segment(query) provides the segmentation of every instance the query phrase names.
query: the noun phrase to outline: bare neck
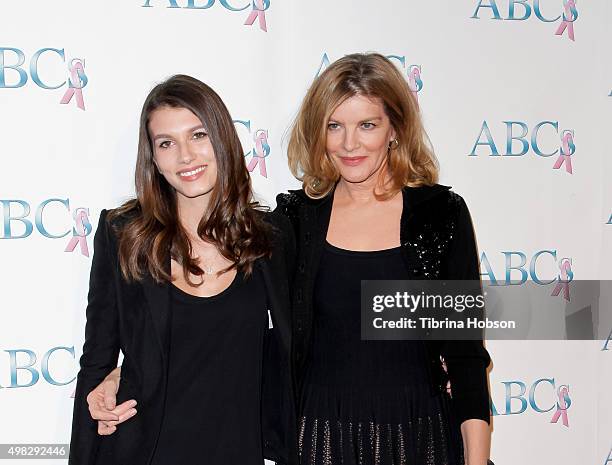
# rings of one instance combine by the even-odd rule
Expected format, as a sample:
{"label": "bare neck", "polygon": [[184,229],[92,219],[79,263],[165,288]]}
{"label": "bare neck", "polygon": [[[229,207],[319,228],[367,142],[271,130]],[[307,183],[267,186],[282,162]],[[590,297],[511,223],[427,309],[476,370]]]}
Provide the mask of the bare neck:
{"label": "bare neck", "polygon": [[204,195],[197,198],[190,199],[190,198],[179,197],[177,203],[179,220],[182,225],[190,236],[197,237],[197,232],[198,226],[203,216],[205,215],[209,205],[209,195]]}
{"label": "bare neck", "polygon": [[[375,194],[376,188],[381,186],[378,174],[370,177],[364,181],[359,183],[351,183],[341,178],[337,185],[335,192],[335,200],[346,204],[358,206],[380,201],[376,198]],[[387,181],[388,175],[385,175],[385,181]]]}

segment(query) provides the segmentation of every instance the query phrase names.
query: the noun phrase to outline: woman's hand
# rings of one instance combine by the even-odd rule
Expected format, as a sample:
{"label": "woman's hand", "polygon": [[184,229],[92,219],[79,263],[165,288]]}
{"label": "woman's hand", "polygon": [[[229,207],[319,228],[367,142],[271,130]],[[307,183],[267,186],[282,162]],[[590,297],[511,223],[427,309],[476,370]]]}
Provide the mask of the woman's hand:
{"label": "woman's hand", "polygon": [[87,399],[89,409],[91,416],[94,420],[98,420],[98,435],[108,435],[112,434],[117,430],[116,426],[134,416],[137,412],[135,408],[137,402],[132,399],[128,400],[117,406],[116,403],[116,394],[119,388],[121,368],[120,366],[114,370],[93,390],[88,394]]}

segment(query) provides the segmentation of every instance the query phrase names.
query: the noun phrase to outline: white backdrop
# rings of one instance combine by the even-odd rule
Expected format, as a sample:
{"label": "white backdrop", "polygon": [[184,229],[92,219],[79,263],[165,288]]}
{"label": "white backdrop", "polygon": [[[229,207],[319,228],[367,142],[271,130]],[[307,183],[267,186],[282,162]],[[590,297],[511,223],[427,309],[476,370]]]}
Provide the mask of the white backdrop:
{"label": "white backdrop", "polygon": [[[0,125],[3,143],[0,170],[0,279],[3,298],[0,337],[0,443],[69,443],[74,382],[83,341],[84,315],[94,229],[101,209],[115,207],[132,195],[139,109],[153,84],[175,73],[191,74],[212,86],[222,96],[235,120],[246,152],[253,150],[255,133],[267,131],[270,152],[251,173],[257,195],[272,207],[276,193],[299,186],[286,168],[286,132],[308,85],[327,62],[356,51],[376,51],[391,57],[407,76],[417,67],[421,78],[414,82],[425,123],[442,167],[441,183],[450,185],[466,199],[472,213],[482,256],[483,277],[505,281],[507,268],[521,265],[529,278],[556,278],[562,259],[569,259],[576,279],[612,279],[612,207],[610,135],[612,96],[612,71],[609,65],[611,2],[604,0],[565,2],[572,24],[557,36],[565,0],[455,0],[451,1],[281,0],[110,0],[103,2],[3,2],[0,6]],[[494,362],[490,380],[494,410],[493,458],[497,464],[612,464],[612,408],[610,402],[612,342],[492,342],[488,343]],[[79,89],[67,104],[62,104],[74,58],[81,61],[87,83],[82,90],[84,110],[78,108]],[[559,406],[559,388],[569,386],[568,422],[550,423]],[[555,170],[564,131],[572,131],[571,174],[566,161]],[[607,337],[612,328],[609,318],[600,337]],[[76,250],[64,252],[75,234]],[[521,279],[521,271],[513,270],[510,278]]]}

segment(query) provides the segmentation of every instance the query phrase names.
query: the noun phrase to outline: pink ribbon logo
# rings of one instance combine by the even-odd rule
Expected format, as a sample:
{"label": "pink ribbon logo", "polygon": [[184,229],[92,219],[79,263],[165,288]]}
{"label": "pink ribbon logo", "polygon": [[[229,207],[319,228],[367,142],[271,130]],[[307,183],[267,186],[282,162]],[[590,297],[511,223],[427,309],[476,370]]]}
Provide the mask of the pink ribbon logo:
{"label": "pink ribbon logo", "polygon": [[420,73],[421,71],[419,66],[412,66],[410,70],[409,69],[408,80],[409,86],[414,97],[418,104],[418,92],[422,86],[421,74]]}
{"label": "pink ribbon logo", "polygon": [[561,274],[551,296],[558,296],[563,289],[563,296],[565,300],[570,301],[570,291],[569,284],[573,278],[573,272],[571,269],[571,259],[566,258],[561,260],[560,265]]}
{"label": "pink ribbon logo", "polygon": [[88,216],[88,209],[84,208],[79,208],[74,211],[73,217],[75,222],[75,227],[73,231],[73,236],[66,247],[65,252],[73,252],[78,244],[81,252],[83,256],[89,257],[88,245],[86,237],[88,233],[87,230],[91,231],[91,225]]}
{"label": "pink ribbon logo", "polygon": [[560,154],[553,167],[553,169],[559,169],[565,162],[565,169],[569,174],[573,174],[572,168],[571,157],[575,152],[576,148],[574,141],[574,131],[570,130],[564,130],[561,137],[562,143],[560,150]]}
{"label": "pink ribbon logo", "polygon": [[244,24],[250,26],[254,24],[255,20],[259,19],[259,26],[262,31],[267,32],[267,27],[266,22],[265,11],[269,5],[269,0],[267,5],[265,5],[265,0],[253,0],[252,7],[253,8],[251,12],[247,18]]}
{"label": "pink ribbon logo", "polygon": [[60,104],[68,104],[72,99],[72,97],[76,95],[77,107],[84,111],[85,108],[82,89],[83,87],[80,75],[84,75],[83,63],[80,60],[76,59],[72,61],[72,65],[70,71],[71,76],[69,82],[69,87],[60,102]]}
{"label": "pink ribbon logo", "polygon": [[255,132],[254,136],[255,146],[253,152],[253,157],[247,168],[249,172],[253,171],[257,165],[259,165],[260,173],[263,177],[267,178],[267,171],[265,162],[265,158],[270,154],[270,147],[267,140],[269,131],[260,129]]}
{"label": "pink ribbon logo", "polygon": [[569,427],[569,423],[568,416],[567,412],[571,404],[571,401],[569,397],[569,386],[565,385],[561,385],[558,390],[558,396],[557,409],[552,418],[550,423],[557,423],[560,418],[562,419],[562,422],[565,427]]}
{"label": "pink ribbon logo", "polygon": [[562,35],[567,28],[568,33],[568,37],[573,41],[575,41],[574,32],[574,23],[578,17],[578,14],[576,5],[575,0],[564,0],[564,7],[563,20],[554,35]]}

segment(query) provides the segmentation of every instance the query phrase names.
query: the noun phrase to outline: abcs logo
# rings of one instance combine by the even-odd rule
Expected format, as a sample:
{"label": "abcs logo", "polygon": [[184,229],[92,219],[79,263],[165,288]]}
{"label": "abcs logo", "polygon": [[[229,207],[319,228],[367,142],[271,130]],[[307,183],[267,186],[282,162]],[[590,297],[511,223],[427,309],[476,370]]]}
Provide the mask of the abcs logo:
{"label": "abcs logo", "polygon": [[[531,131],[531,137],[529,137],[529,126],[523,121],[503,121],[505,128],[505,137],[504,142],[505,152],[500,154],[498,147],[491,133],[488,122],[484,120],[474,144],[468,156],[479,156],[476,152],[479,147],[487,147],[487,155],[491,156],[516,157],[522,157],[531,151],[539,157],[546,158],[558,155],[552,169],[558,169],[564,166],[567,173],[573,174],[572,157],[576,153],[575,134],[574,129],[565,129],[559,130],[559,121],[542,121],[536,124]],[[543,129],[547,128],[547,139],[548,147],[544,148],[541,139]],[[558,145],[553,145],[556,138]]]}
{"label": "abcs logo", "polygon": [[[247,169],[251,174],[258,166],[260,175],[267,179],[266,159],[270,154],[271,150],[268,141],[269,133],[267,129],[255,129],[250,120],[234,120],[237,131],[245,149],[245,159],[252,157],[247,163]],[[249,147],[250,149],[246,151]]]}
{"label": "abcs logo", "polygon": [[521,21],[529,19],[533,11],[537,19],[546,23],[554,23],[561,20],[559,25],[554,34],[562,37],[566,30],[570,40],[575,41],[574,27],[574,23],[578,18],[578,11],[576,5],[576,0],[557,0],[559,4],[559,10],[556,11],[557,15],[553,18],[544,16],[539,0],[533,0],[533,8],[528,0],[507,0],[507,16],[504,18],[500,12],[497,2],[501,3],[505,0],[479,0],[471,19],[480,19],[480,10],[485,9],[492,15],[490,19],[501,20],[508,20]]}
{"label": "abcs logo", "polygon": [[612,225],[612,213],[611,213],[609,218],[606,224],[608,225]]}
{"label": "abcs logo", "polygon": [[[89,209],[84,207],[71,208],[69,199],[50,198],[41,202],[34,210],[34,219],[29,218],[33,209],[28,202],[23,200],[0,200],[0,207],[2,211],[2,232],[0,239],[25,239],[32,235],[34,229],[43,236],[50,239],[60,239],[71,235],[64,252],[73,252],[79,246],[82,255],[89,257],[89,250],[87,240],[87,236],[91,234],[93,228],[89,220]],[[70,221],[70,216],[75,226],[68,225],[66,220]]]}
{"label": "abcs logo", "polygon": [[37,363],[39,358],[33,350],[27,349],[19,349],[3,350],[8,356],[8,364],[9,382],[4,386],[0,385],[0,389],[5,388],[26,388],[31,387],[40,382],[45,382],[54,386],[62,386],[70,384],[75,380],[74,376],[68,379],[62,377],[62,373],[73,371],[69,367],[73,366],[76,359],[74,346],[58,346],[50,349],[45,352],[40,359],[40,364]]}
{"label": "abcs logo", "polygon": [[503,416],[524,414],[529,409],[539,414],[548,413],[554,411],[550,423],[556,423],[560,420],[565,427],[569,427],[569,422],[568,411],[572,404],[570,393],[569,385],[560,385],[557,387],[554,378],[541,378],[528,385],[524,382],[517,380],[501,382],[504,386],[504,399],[496,404],[504,409],[500,410],[491,398],[491,412],[492,416]]}
{"label": "abcs logo", "polygon": [[[539,285],[548,285],[558,281],[561,282],[569,282],[574,279],[574,274],[571,268],[572,263],[572,259],[566,257],[557,259],[557,250],[539,250],[530,257],[528,268],[527,265],[527,256],[524,252],[518,251],[503,251],[505,266],[503,280],[498,279],[488,258],[486,252],[482,252],[480,258],[480,267],[481,271],[480,275],[488,279],[492,285],[517,285],[524,284],[529,278]],[[559,274],[554,278],[544,279],[538,271],[538,262],[543,259],[548,256],[548,260],[559,269]],[[521,277],[517,279],[517,274]]]}
{"label": "abcs logo", "polygon": [[[243,25],[252,26],[257,19],[259,24],[260,29],[267,33],[267,28],[265,12],[269,9],[271,0],[248,0],[245,4],[244,0],[219,0],[222,7],[231,12],[242,12],[250,7],[252,8]],[[178,0],[167,0],[168,5],[167,8],[180,8],[194,10],[206,10],[214,6],[216,0],[203,0],[198,4],[195,3],[199,0],[188,0],[184,6],[179,5]],[[152,7],[152,0],[146,0],[144,7]],[[242,1],[242,4],[237,4]]]}
{"label": "abcs logo", "polygon": [[[418,103],[418,94],[423,88],[423,81],[421,75],[422,70],[421,65],[408,63],[405,55],[387,55],[386,58],[395,63],[406,76],[408,83],[413,95]],[[320,64],[315,77],[318,77],[330,64],[330,60],[327,53],[325,52],[322,57]]]}
{"label": "abcs logo", "polygon": [[[40,88],[47,90],[56,90],[68,86],[60,101],[60,104],[69,104],[74,96],[78,108],[85,110],[83,90],[88,83],[88,78],[85,72],[85,60],[78,58],[67,59],[65,49],[44,48],[35,52],[30,59],[26,70],[25,68],[26,56],[21,49],[10,47],[0,47],[0,89],[16,89],[25,86],[29,79]],[[45,70],[41,76],[40,69],[41,57],[44,64]],[[12,76],[7,79],[8,70]],[[50,75],[55,76],[53,81]]]}
{"label": "abcs logo", "polygon": [[[539,250],[531,257],[528,270],[525,268],[527,264],[527,255],[519,251],[506,251],[502,252],[505,259],[505,274],[503,282],[499,280],[496,276],[485,252],[483,251],[480,257],[480,275],[488,277],[491,286],[504,286],[521,285],[527,282],[529,278],[535,283],[543,286],[556,283],[550,297],[557,297],[562,293],[564,299],[569,302],[571,300],[570,291],[570,284],[574,277],[574,273],[572,269],[572,259],[565,257],[557,260],[557,250]],[[551,279],[543,279],[537,270],[538,262],[544,256],[549,256],[553,260],[552,264],[558,266],[559,272],[557,276]],[[513,264],[513,257],[518,257],[518,264],[515,259]],[[516,273],[520,274],[520,278],[516,280]]]}

